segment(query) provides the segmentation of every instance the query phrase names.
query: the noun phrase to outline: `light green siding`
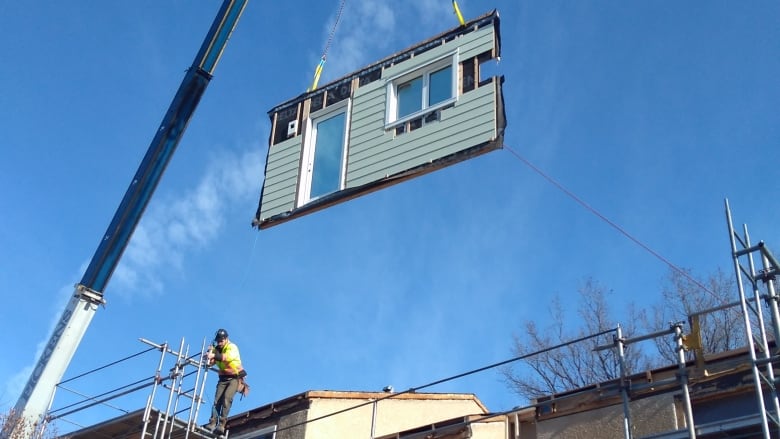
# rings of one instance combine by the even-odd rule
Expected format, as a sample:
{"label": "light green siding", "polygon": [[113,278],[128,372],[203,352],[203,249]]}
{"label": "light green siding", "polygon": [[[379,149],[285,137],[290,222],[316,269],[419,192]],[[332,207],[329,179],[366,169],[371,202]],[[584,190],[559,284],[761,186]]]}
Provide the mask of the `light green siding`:
{"label": "light green siding", "polygon": [[475,56],[484,52],[490,50],[494,47],[494,30],[493,26],[488,26],[471,33],[466,34],[435,48],[422,53],[410,59],[384,69],[382,76],[383,79],[391,78],[421,67],[446,55],[452,52],[458,48],[459,56],[460,60]]}
{"label": "light green siding", "polygon": [[[372,131],[353,128],[351,133],[346,187],[355,187],[422,165],[479,144],[493,140],[496,136],[496,94],[495,83],[478,88],[460,96],[455,106],[442,111],[441,120],[424,126],[416,130],[393,137],[393,131],[384,131],[384,113],[373,112],[360,106],[356,97],[353,114],[354,125],[369,125],[360,119],[369,118],[376,128]],[[384,89],[380,92],[384,95]]]}
{"label": "light green siding", "polygon": [[266,168],[265,181],[263,185],[261,219],[289,211],[294,208],[295,198],[302,151],[302,142],[303,136],[298,136],[270,147]]}
{"label": "light green siding", "polygon": [[455,41],[460,46],[459,53],[461,60],[479,55],[488,50],[491,50],[495,44],[495,34],[493,26],[485,27],[474,32],[461,37]]}

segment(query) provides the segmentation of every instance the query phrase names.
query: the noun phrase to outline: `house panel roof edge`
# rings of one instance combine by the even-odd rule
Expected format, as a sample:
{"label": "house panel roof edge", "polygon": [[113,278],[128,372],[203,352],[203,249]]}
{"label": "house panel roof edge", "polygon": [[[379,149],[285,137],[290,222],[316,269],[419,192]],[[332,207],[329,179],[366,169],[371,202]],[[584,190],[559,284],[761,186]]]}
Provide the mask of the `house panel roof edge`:
{"label": "house panel roof edge", "polygon": [[[496,29],[497,40],[496,43],[496,56],[500,56],[500,40],[499,36],[500,23],[498,11],[495,9],[467,22],[465,25],[452,28],[437,35],[384,58],[380,60],[342,77],[334,80],[312,91],[305,92],[296,97],[286,101],[274,107],[268,111],[268,115],[272,118],[274,113],[303,101],[325,90],[337,88],[342,84],[347,83],[360,76],[381,68],[386,65],[395,63],[409,53],[416,51],[429,45],[433,42],[448,38],[454,36],[464,35],[483,27],[487,23],[493,24]],[[437,47],[437,45],[429,48]]]}

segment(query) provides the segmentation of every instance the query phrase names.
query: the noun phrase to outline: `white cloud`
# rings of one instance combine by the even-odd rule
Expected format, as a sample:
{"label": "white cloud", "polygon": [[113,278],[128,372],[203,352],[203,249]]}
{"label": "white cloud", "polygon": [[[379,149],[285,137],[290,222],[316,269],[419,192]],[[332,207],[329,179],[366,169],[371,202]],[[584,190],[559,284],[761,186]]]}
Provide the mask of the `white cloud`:
{"label": "white cloud", "polygon": [[[417,0],[412,3],[415,12],[423,24],[434,29],[431,34],[432,35],[458,25],[457,17],[451,2],[436,0]],[[468,11],[463,1],[461,0],[458,5],[465,20],[469,20],[486,11]]]}
{"label": "white cloud", "polygon": [[[50,311],[53,316],[46,332],[46,338],[39,341],[36,347],[33,361],[29,364],[20,368],[13,374],[5,379],[0,390],[0,411],[5,412],[13,407],[16,403],[33,371],[36,364],[48,342],[50,336],[53,332],[55,327],[59,322],[63,311],[72,297],[73,289],[73,285],[67,285],[61,287],[54,297],[58,299],[50,302]],[[81,269],[82,274],[86,268],[86,264]],[[12,401],[7,399],[13,397]],[[7,403],[9,407],[5,407]]]}
{"label": "white cloud", "polygon": [[172,203],[154,202],[134,233],[130,243],[114,275],[114,285],[120,293],[134,292],[157,293],[164,289],[160,273],[172,269],[181,270],[183,257],[190,250],[204,247],[215,240],[225,221],[225,213],[230,203],[256,196],[263,169],[263,155],[257,148],[243,153],[223,153],[213,159],[203,178],[191,191],[180,196]]}
{"label": "white cloud", "polygon": [[[383,57],[458,25],[458,21],[451,3],[437,0],[400,0],[394,3],[389,3],[376,0],[367,0],[359,2],[346,4],[330,48],[320,84],[323,84],[363,67]],[[334,11],[333,16],[323,27],[322,38],[326,42],[336,17]],[[466,10],[463,2],[458,2],[465,19],[472,18],[487,11],[474,11]]]}
{"label": "white cloud", "polygon": [[[389,7],[387,3],[376,0],[368,0],[352,4],[347,4],[335,34],[333,42],[327,58],[327,62],[323,75],[323,83],[346,74],[372,62],[377,58],[376,52],[390,47],[396,28],[396,18],[394,10]],[[333,26],[334,17],[326,25],[324,36],[326,39]]]}

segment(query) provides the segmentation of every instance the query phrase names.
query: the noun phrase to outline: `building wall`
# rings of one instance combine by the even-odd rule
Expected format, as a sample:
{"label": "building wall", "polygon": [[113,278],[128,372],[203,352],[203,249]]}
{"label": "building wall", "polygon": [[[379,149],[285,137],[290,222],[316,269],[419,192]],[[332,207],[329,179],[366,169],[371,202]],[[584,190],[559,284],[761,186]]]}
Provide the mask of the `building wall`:
{"label": "building wall", "polygon": [[277,432],[275,438],[278,439],[302,439],[306,437],[307,428],[307,424],[304,424],[307,418],[305,410],[300,412],[296,412],[280,418],[276,423],[277,429],[282,431]]}
{"label": "building wall", "polygon": [[470,438],[477,439],[503,439],[511,437],[508,433],[508,425],[506,417],[501,416],[484,422],[475,422],[470,425],[472,437]]}
{"label": "building wall", "polygon": [[[478,413],[484,413],[484,409],[472,399],[449,400],[445,399],[434,400],[424,399],[393,399],[382,400],[377,402],[374,432],[376,437],[452,418]],[[358,409],[308,424],[305,439],[320,439],[340,437],[371,437],[373,403]],[[351,399],[320,399],[314,401],[306,416],[311,419],[368,402],[368,399],[359,400]]]}
{"label": "building wall", "polygon": [[[624,437],[624,413],[622,405],[613,405],[546,420],[542,419],[536,422],[536,439],[582,439],[605,438],[609,437],[620,438]],[[630,402],[629,406],[631,415],[632,429],[632,437],[641,437],[653,434],[666,432],[680,428],[678,424],[675,402],[672,394],[663,394]]]}

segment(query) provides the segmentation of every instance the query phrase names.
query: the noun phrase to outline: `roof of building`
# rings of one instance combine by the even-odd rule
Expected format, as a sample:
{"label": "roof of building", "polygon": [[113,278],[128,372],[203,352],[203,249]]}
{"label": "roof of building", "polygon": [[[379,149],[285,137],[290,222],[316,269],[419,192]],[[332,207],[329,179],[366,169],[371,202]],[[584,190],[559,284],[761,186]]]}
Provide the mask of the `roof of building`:
{"label": "roof of building", "polygon": [[[443,401],[448,400],[471,401],[481,409],[482,413],[489,413],[484,404],[473,394],[449,393],[419,393],[408,391],[395,393],[387,392],[311,390],[231,416],[228,421],[228,427],[236,427],[248,424],[259,423],[308,409],[313,400],[331,399],[336,400],[355,400],[355,407],[362,406],[360,402],[368,400],[375,401],[385,399]],[[157,409],[150,409],[148,422],[144,423],[144,409],[140,409],[121,416],[60,436],[63,439],[85,439],[97,437],[109,437],[118,439],[138,437],[146,425],[147,431],[152,432],[159,420],[164,421],[167,427],[158,427],[170,429],[172,439],[184,438],[187,432],[187,420],[167,417]],[[196,429],[196,431],[190,431],[188,437],[194,439],[213,437]]]}
{"label": "roof of building", "polygon": [[160,428],[166,428],[171,432],[170,439],[182,439],[186,437],[193,439],[213,438],[212,436],[198,431],[191,431],[187,435],[186,423],[179,419],[173,418],[166,418],[158,409],[151,409],[149,413],[148,422],[144,424],[144,409],[140,409],[112,419],[72,432],[57,437],[61,439],[71,439],[110,438],[114,439],[139,438],[146,424],[146,432],[154,432],[158,421],[166,420],[166,424],[157,426]]}

